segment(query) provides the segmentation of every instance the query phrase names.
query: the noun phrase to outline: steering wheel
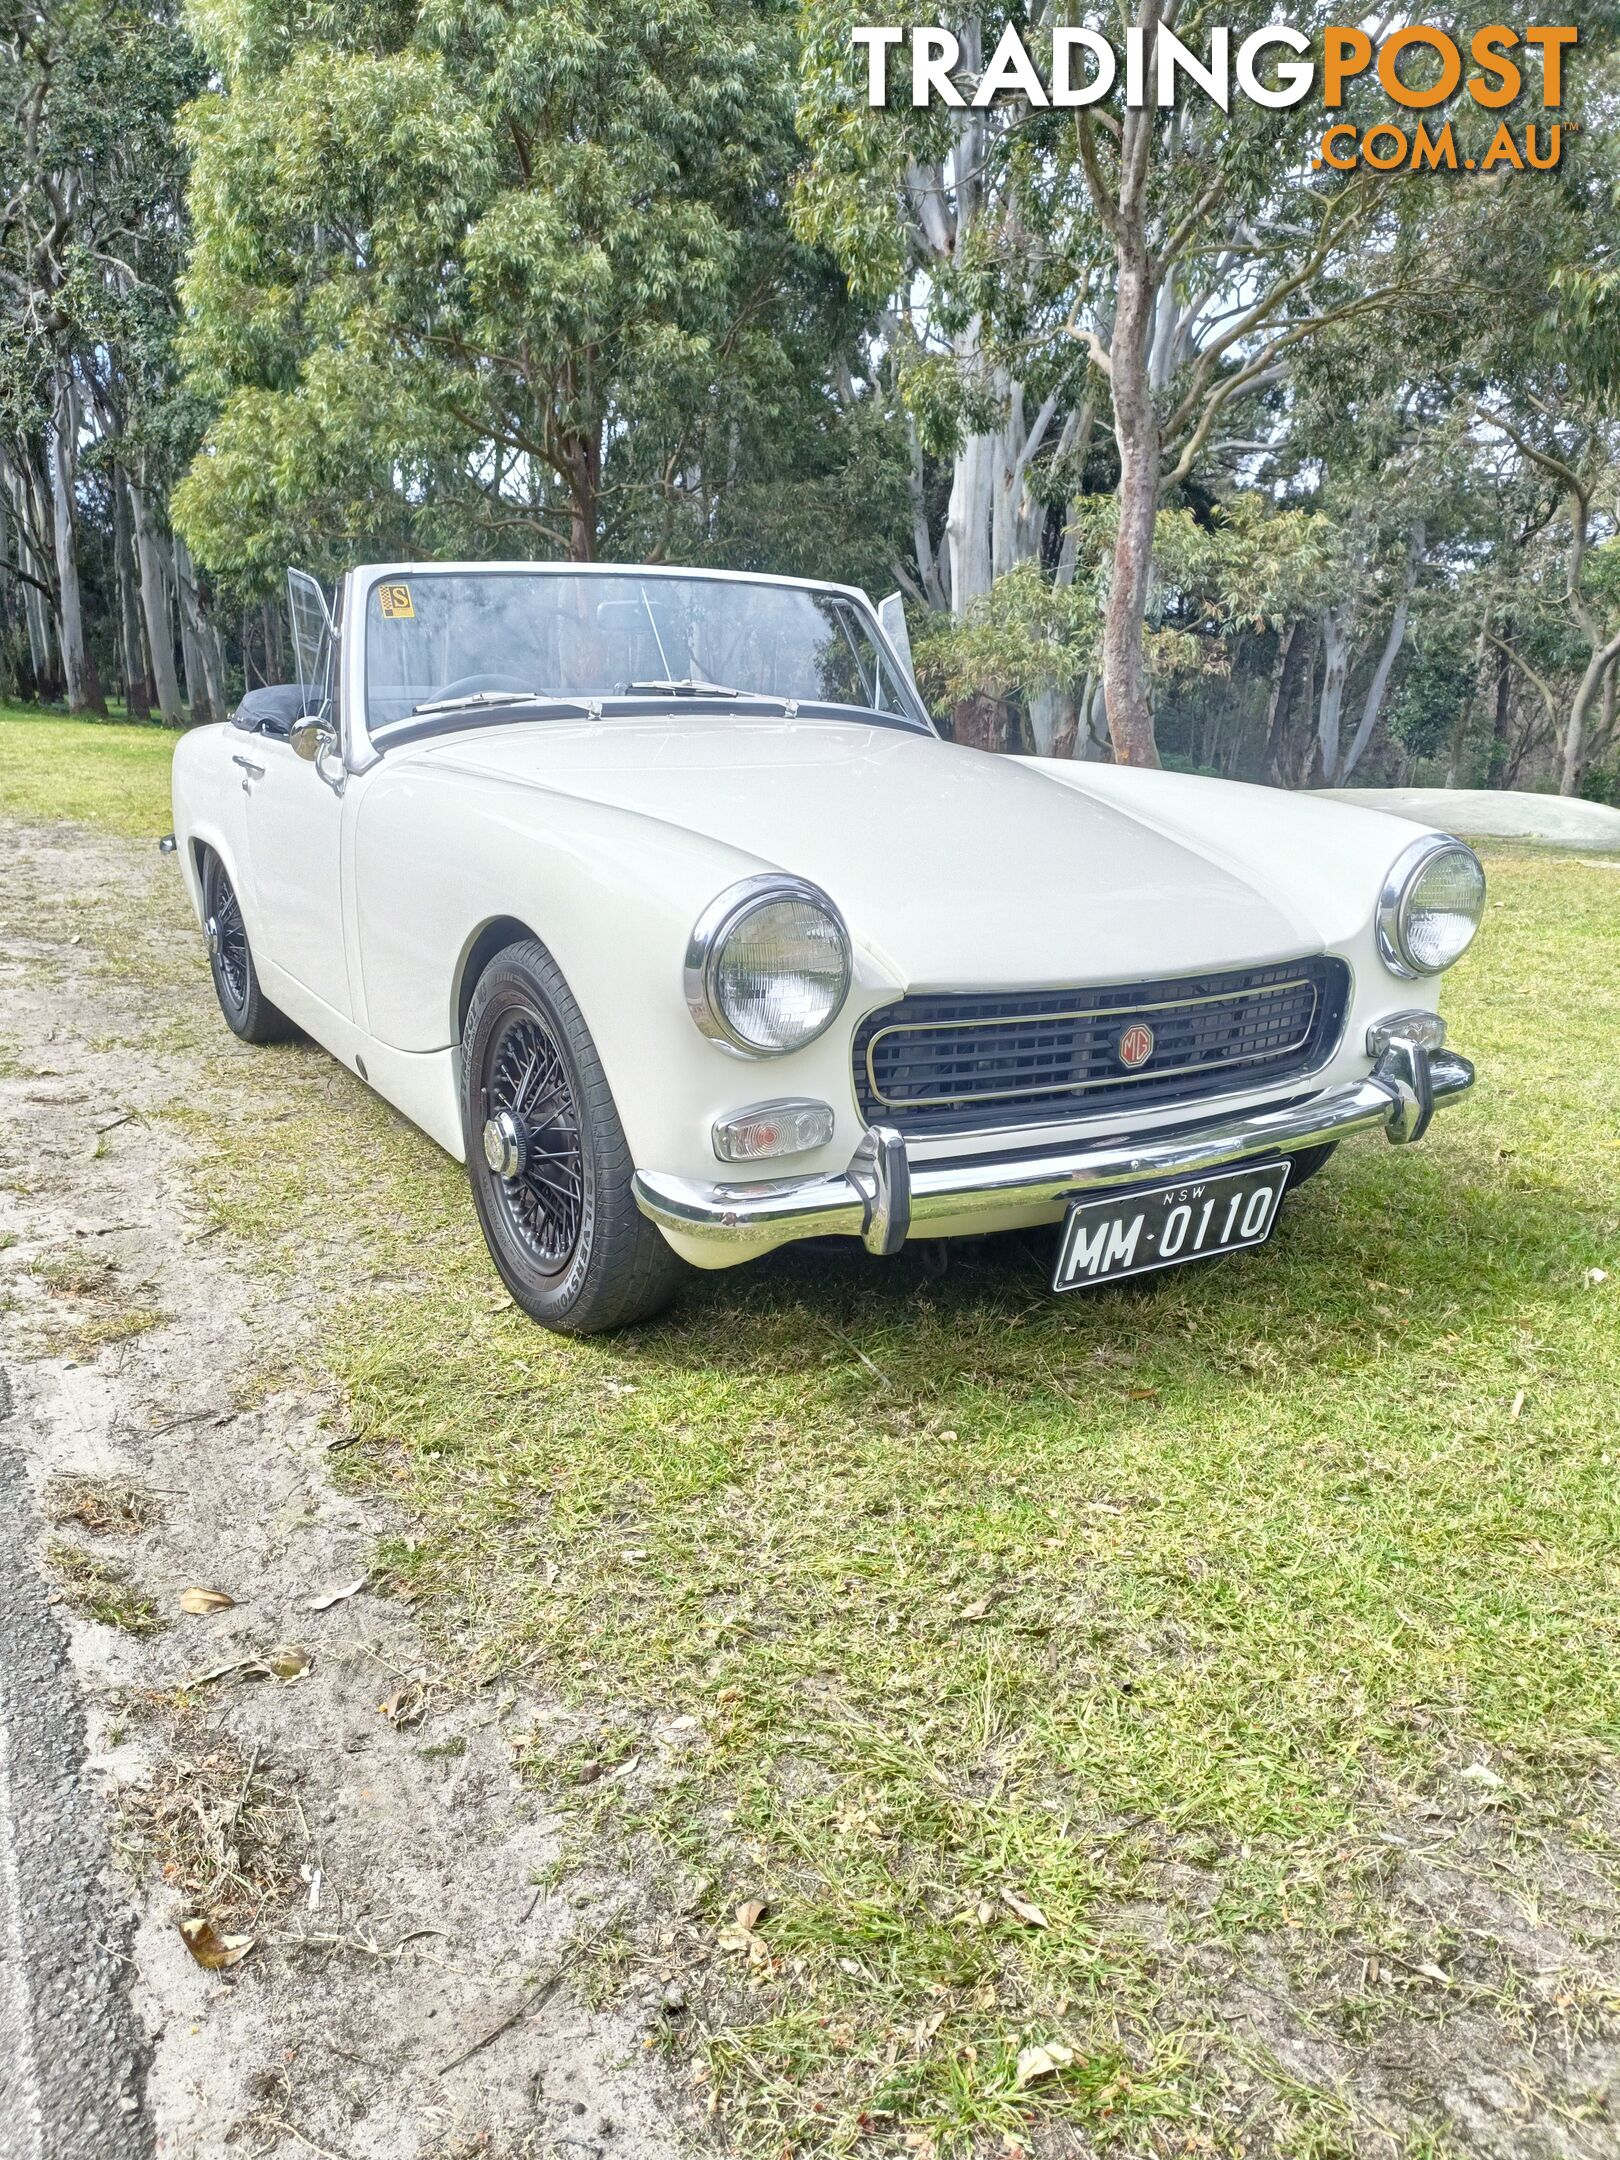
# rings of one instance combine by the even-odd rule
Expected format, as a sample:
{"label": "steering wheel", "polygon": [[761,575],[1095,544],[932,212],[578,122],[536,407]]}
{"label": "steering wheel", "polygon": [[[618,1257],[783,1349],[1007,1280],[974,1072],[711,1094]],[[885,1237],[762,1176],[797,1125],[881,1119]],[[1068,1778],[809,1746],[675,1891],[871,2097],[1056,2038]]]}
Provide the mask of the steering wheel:
{"label": "steering wheel", "polygon": [[483,692],[497,692],[528,694],[534,691],[535,684],[514,677],[493,673],[468,675],[448,684],[435,695],[438,699],[448,700],[474,696]]}

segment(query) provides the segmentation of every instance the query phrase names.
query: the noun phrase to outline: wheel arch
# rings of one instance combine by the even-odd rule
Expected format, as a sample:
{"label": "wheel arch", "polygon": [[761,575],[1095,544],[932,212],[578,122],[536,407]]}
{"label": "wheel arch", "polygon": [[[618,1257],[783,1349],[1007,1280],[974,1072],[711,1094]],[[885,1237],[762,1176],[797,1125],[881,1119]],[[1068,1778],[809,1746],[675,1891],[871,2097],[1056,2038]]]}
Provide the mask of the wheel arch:
{"label": "wheel arch", "polygon": [[531,941],[544,943],[530,926],[515,916],[499,916],[486,921],[467,942],[459,959],[453,984],[451,1011],[454,1043],[459,1047],[463,1039],[468,1012],[479,981],[486,970],[501,953],[516,945]]}
{"label": "wheel arch", "polygon": [[216,860],[235,893],[246,918],[247,908],[243,898],[243,887],[229,850],[221,836],[205,830],[201,832],[193,831],[187,838],[186,854],[199,920],[205,915],[207,900],[207,874],[209,858]]}

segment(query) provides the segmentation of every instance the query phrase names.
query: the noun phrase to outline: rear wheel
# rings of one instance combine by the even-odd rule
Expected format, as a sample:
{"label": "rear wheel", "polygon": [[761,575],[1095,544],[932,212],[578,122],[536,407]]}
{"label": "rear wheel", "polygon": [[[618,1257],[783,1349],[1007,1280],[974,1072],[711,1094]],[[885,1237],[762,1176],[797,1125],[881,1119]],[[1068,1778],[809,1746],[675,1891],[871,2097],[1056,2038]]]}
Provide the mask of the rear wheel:
{"label": "rear wheel", "polygon": [[229,1026],[242,1040],[259,1045],[286,1040],[296,1032],[293,1023],[262,992],[235,889],[217,854],[207,851],[202,868],[204,924],[212,976],[220,1008]]}
{"label": "rear wheel", "polygon": [[668,1302],[684,1272],[683,1265],[634,1203],[630,1152],[595,1047],[566,983],[544,946],[530,940],[501,952],[478,982],[464,1027],[462,1067],[463,1120],[469,1174],[479,1220],[495,1264],[516,1302],[539,1323],[562,1332],[595,1334],[649,1318]]}

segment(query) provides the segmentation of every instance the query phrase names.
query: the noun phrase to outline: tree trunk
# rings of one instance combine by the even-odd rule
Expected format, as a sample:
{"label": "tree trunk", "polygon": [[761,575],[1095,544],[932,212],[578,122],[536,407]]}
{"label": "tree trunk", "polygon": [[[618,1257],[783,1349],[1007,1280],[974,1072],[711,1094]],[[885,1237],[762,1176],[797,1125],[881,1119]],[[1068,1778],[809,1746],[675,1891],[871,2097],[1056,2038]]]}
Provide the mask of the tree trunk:
{"label": "tree trunk", "polygon": [[1341,782],[1348,781],[1369,744],[1379,719],[1390,676],[1404,641],[1409,620],[1411,599],[1421,562],[1425,538],[1425,525],[1420,519],[1410,532],[1405,579],[1384,645],[1365,699],[1360,722],[1342,766]]}
{"label": "tree trunk", "polygon": [[285,660],[283,651],[279,610],[274,603],[267,601],[262,604],[261,612],[265,652],[265,679],[267,683],[278,683],[284,680]]}
{"label": "tree trunk", "polygon": [[952,612],[957,621],[963,620],[971,603],[989,593],[993,581],[991,526],[998,438],[990,433],[967,437],[956,454],[946,529]]}
{"label": "tree trunk", "polygon": [[907,414],[909,448],[908,491],[912,523],[913,543],[921,591],[929,607],[938,612],[949,612],[950,597],[945,588],[930,531],[926,500],[924,455],[914,416]]}
{"label": "tree trunk", "polygon": [[113,537],[119,607],[120,648],[126,709],[130,719],[142,722],[150,720],[151,694],[140,621],[131,522],[125,478],[120,466],[111,468],[110,483],[113,501]]}
{"label": "tree trunk", "polygon": [[1027,694],[1026,703],[1030,730],[1035,754],[1044,757],[1071,758],[1077,732],[1080,708],[1072,685],[1053,685]]}
{"label": "tree trunk", "polygon": [[1105,687],[1100,672],[1094,680],[1088,676],[1088,693],[1084,708],[1085,730],[1081,745],[1082,761],[1110,763],[1114,760],[1107,715]]}
{"label": "tree trunk", "polygon": [[[48,581],[54,557],[42,518],[46,496],[30,451],[25,445],[19,458],[12,460],[12,497],[15,508],[19,566],[30,571],[33,579]],[[44,702],[56,697],[61,687],[53,639],[54,603],[36,582],[25,583],[22,588],[35,696]]]}
{"label": "tree trunk", "polygon": [[582,563],[592,563],[597,559],[602,457],[600,431],[593,437],[580,432],[566,444],[567,476],[570,500],[570,560]]}
{"label": "tree trunk", "polygon": [[1296,619],[1289,623],[1279,638],[1269,693],[1262,772],[1267,779],[1280,785],[1283,769],[1282,754],[1303,645],[1303,621]]}
{"label": "tree trunk", "polygon": [[57,574],[58,626],[68,708],[73,712],[95,711],[105,715],[105,703],[88,665],[76,547],[74,512],[76,461],[76,410],[71,384],[59,368],[56,389],[56,408],[49,434],[54,546]]}
{"label": "tree trunk", "polygon": [[1144,249],[1122,242],[1111,357],[1116,439],[1119,452],[1118,526],[1103,642],[1104,677],[1110,734],[1117,763],[1155,768],[1159,763],[1148,693],[1144,633],[1160,477],[1160,431],[1148,381],[1147,344],[1153,313],[1152,281]]}
{"label": "tree trunk", "polygon": [[1575,694],[1564,737],[1561,792],[1566,798],[1578,795],[1585,778],[1590,717],[1609,670],[1620,656],[1620,632],[1615,637],[1592,653]]}
{"label": "tree trunk", "polygon": [[1019,717],[1009,699],[991,692],[980,692],[958,701],[952,712],[952,740],[958,744],[999,753],[1016,751],[1021,747]]}
{"label": "tree trunk", "polygon": [[182,648],[193,725],[219,720],[225,716],[225,694],[217,638],[203,608],[193,562],[183,540],[177,533],[173,539],[175,581],[182,635]]}
{"label": "tree trunk", "polygon": [[1340,783],[1340,746],[1342,703],[1348,672],[1348,642],[1346,617],[1339,609],[1329,608],[1322,617],[1322,635],[1325,664],[1318,718],[1317,741],[1322,785],[1335,788]]}
{"label": "tree trunk", "polygon": [[[0,637],[9,651],[11,646],[13,626],[20,618],[20,601],[13,595],[22,588],[8,571],[12,560],[12,508],[8,469],[0,457]],[[15,694],[19,686],[18,679],[8,671],[0,683],[6,692]]]}
{"label": "tree trunk", "polygon": [[1617,693],[1617,680],[1620,676],[1620,660],[1609,665],[1604,678],[1602,696],[1602,714],[1597,747],[1600,754],[1606,754],[1615,744]]}
{"label": "tree trunk", "polygon": [[164,723],[176,727],[183,725],[184,714],[175,663],[173,630],[163,541],[153,517],[150,499],[143,485],[136,485],[131,475],[130,491],[141,583],[141,602],[152,666],[153,688]]}
{"label": "tree trunk", "polygon": [[212,708],[196,617],[195,598],[182,567],[181,544],[176,536],[172,543],[175,592],[180,633],[181,659],[189,721],[194,726],[208,724],[217,717]]}

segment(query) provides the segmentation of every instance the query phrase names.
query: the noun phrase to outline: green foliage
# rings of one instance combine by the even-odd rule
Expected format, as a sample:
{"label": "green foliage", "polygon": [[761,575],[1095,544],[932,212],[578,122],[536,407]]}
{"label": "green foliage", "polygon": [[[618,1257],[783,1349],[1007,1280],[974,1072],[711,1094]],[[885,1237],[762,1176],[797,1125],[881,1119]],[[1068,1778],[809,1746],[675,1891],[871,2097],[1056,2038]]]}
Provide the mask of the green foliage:
{"label": "green foliage", "polygon": [[[1297,508],[1277,510],[1245,492],[1203,518],[1182,507],[1160,513],[1155,558],[1160,587],[1149,657],[1162,684],[1196,673],[1229,674],[1245,631],[1275,624],[1323,603],[1332,590],[1342,560],[1342,536],[1328,518]],[[1098,669],[1116,510],[1112,496],[1089,496],[1076,505],[1070,526],[1077,560],[1071,583],[1053,582],[1040,562],[1026,561],[1001,577],[958,623],[938,614],[923,618],[912,630],[919,681],[937,714],[974,695],[1003,699],[1052,689],[1077,693],[1085,677]]]}
{"label": "green foliage", "polygon": [[926,616],[913,630],[913,645],[919,683],[935,712],[942,715],[963,699],[980,696],[1002,699],[1013,693],[1074,688],[1098,660],[1102,616],[1093,577],[1066,587],[1052,585],[1036,562],[1025,562],[997,580],[987,595],[973,603],[960,623],[940,614]]}
{"label": "green foliage", "polygon": [[[766,555],[815,550],[816,567],[834,567],[843,542],[870,557],[871,507],[848,499],[853,457],[881,453],[882,416],[846,366],[855,317],[830,265],[787,233],[780,207],[798,157],[790,94],[793,17],[788,1],[695,0],[617,8],[610,17],[578,0],[527,0],[513,9],[449,0],[348,13],[317,10],[283,38],[269,0],[233,0],[192,14],[222,82],[188,114],[195,240],[185,286],[191,378],[220,414],[176,501],[197,554],[246,578],[275,570],[298,540],[328,569],[359,543],[376,552]],[[779,491],[763,536],[749,510],[770,486]]]}

